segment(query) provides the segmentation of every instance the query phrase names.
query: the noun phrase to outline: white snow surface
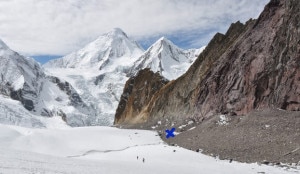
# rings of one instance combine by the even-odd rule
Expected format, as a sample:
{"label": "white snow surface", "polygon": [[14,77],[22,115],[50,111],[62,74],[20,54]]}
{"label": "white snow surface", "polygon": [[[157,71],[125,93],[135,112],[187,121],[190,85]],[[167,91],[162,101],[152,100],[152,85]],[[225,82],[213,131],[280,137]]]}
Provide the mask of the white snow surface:
{"label": "white snow surface", "polygon": [[54,174],[68,173],[77,174],[97,174],[101,173],[110,174],[130,173],[131,174],[177,173],[192,174],[198,173],[205,174],[222,174],[226,173],[235,174],[255,174],[259,173],[272,174],[286,174],[299,172],[299,169],[289,169],[273,167],[264,165],[240,163],[236,162],[222,161],[215,158],[181,148],[167,145],[160,139],[156,132],[152,131],[138,130],[125,130],[109,127],[91,127],[71,128],[66,126],[58,128],[38,129],[4,125],[0,124],[0,173],[9,174],[21,173],[24,174],[41,173]]}
{"label": "white snow surface", "polygon": [[25,81],[24,76],[22,75],[20,76],[19,76],[17,80],[12,83],[12,85],[15,91],[16,91],[23,88]]}

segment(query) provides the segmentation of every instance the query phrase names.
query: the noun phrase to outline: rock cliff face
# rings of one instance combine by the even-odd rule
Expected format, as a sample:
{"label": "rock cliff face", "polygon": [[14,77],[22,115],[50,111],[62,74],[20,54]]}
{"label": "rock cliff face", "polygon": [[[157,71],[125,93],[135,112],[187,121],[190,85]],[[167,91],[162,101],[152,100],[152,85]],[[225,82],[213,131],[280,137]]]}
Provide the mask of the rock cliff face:
{"label": "rock cliff face", "polygon": [[[245,25],[239,22],[232,24],[225,35],[217,33],[210,42],[207,47],[185,74],[176,80],[169,83],[154,94],[148,104],[142,106],[141,112],[134,118],[140,118],[142,122],[145,118],[149,121],[155,121],[162,118],[170,118],[178,121],[189,118],[201,120],[217,113],[226,113],[242,115],[256,109],[279,108],[292,111],[300,109],[300,1],[296,0],[271,0],[257,20],[249,20]],[[128,119],[134,117],[130,112],[126,116]],[[122,121],[116,119],[115,123],[122,123]]]}
{"label": "rock cliff face", "polygon": [[131,77],[126,83],[124,89],[119,105],[117,109],[114,123],[136,123],[141,121],[141,119],[136,117],[142,110],[143,106],[147,105],[154,94],[156,92],[164,86],[168,81],[159,74],[159,72],[155,73],[148,68],[147,68],[140,71],[135,77]]}

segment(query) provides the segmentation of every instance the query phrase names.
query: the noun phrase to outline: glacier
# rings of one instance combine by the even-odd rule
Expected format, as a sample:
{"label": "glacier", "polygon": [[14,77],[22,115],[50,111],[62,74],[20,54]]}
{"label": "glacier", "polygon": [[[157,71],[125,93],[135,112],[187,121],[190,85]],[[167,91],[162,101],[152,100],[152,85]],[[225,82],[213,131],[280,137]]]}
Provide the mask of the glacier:
{"label": "glacier", "polygon": [[165,144],[159,137],[156,132],[143,130],[137,130],[119,129],[111,127],[99,127],[101,126],[89,127],[71,128],[66,125],[56,128],[38,129],[4,125],[0,124],[0,172],[6,174],[21,173],[25,174],[40,173],[58,174],[63,173],[86,174],[96,174],[100,173],[111,174],[127,173],[138,174],[167,173],[179,173],[192,174],[196,173],[217,174],[223,173],[238,174],[268,173],[277,174],[289,174],[299,172],[299,168],[283,168],[257,164],[258,163],[249,164],[226,160],[221,160],[182,148]]}

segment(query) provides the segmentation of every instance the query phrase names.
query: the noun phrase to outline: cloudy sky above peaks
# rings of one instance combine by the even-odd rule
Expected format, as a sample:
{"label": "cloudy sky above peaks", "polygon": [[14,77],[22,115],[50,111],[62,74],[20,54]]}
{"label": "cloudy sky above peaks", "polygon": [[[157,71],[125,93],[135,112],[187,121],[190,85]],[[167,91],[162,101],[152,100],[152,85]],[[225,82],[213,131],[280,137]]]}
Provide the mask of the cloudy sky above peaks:
{"label": "cloudy sky above peaks", "polygon": [[160,0],[0,0],[0,38],[5,42],[14,50],[27,55],[65,55],[82,47],[89,42],[95,40],[98,36],[111,30],[116,27],[123,29],[126,33],[146,48],[161,36],[165,36],[181,47],[186,48],[197,48],[207,44],[213,35],[217,32],[225,32],[231,23],[239,20],[244,22],[251,18],[257,18],[260,13],[269,0]]}

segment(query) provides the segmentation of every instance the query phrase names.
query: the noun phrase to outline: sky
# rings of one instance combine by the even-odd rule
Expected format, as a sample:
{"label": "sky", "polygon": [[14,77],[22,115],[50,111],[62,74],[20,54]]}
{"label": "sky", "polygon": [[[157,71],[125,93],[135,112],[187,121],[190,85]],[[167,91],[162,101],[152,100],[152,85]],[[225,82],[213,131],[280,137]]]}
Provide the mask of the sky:
{"label": "sky", "polygon": [[43,63],[50,59],[57,58],[79,49],[95,39],[102,34],[110,31],[114,28],[120,28],[132,38],[138,42],[146,49],[163,35],[180,47],[185,49],[192,48],[199,48],[206,45],[216,32],[225,33],[231,23],[238,21],[245,22],[251,18],[257,18],[260,13],[269,0],[159,0],[0,0],[0,39],[4,41],[10,48],[24,55],[33,57],[40,62]]}

